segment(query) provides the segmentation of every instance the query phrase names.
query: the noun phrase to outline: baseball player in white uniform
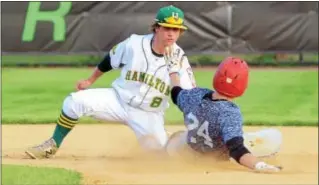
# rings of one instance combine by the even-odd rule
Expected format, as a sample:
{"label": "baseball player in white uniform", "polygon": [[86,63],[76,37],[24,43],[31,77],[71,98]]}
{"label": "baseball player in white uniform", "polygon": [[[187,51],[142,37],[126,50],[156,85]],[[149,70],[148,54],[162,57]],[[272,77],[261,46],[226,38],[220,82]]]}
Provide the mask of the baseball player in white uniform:
{"label": "baseball player in white uniform", "polygon": [[[72,93],[64,99],[62,108],[53,136],[40,145],[30,147],[26,150],[26,154],[34,159],[49,158],[55,155],[61,145],[63,140],[76,124],[81,117],[87,116],[106,121],[111,121],[122,122],[131,128],[134,132],[141,146],[147,150],[153,151],[163,150],[168,138],[164,125],[164,112],[169,106],[169,96],[171,89],[169,73],[169,63],[173,63],[179,66],[179,74],[181,78],[180,84],[182,88],[189,89],[195,87],[195,80],[188,60],[184,52],[176,43],[179,37],[187,28],[184,24],[184,12],[175,6],[166,6],[158,10],[154,24],[152,25],[153,33],[146,35],[139,35],[133,34],[123,41],[114,46],[101,62],[97,66],[89,78],[78,82],[76,86],[78,91]],[[112,88],[104,88],[88,89],[101,75],[113,69],[121,69],[121,74],[112,84]],[[170,56],[167,55],[166,48],[170,48]],[[180,62],[172,61],[174,59],[178,58]]]}

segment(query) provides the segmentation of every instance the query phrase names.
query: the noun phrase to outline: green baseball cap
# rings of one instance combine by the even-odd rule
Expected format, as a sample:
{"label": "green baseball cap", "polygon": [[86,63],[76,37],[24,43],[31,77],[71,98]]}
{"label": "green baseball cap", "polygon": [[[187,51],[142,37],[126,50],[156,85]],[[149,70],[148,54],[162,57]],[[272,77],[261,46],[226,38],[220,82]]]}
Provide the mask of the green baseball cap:
{"label": "green baseball cap", "polygon": [[184,24],[184,14],[182,10],[172,5],[168,6],[166,6],[159,9],[157,13],[155,21],[156,21],[156,23],[164,27],[174,28],[178,28],[186,30],[187,28]]}

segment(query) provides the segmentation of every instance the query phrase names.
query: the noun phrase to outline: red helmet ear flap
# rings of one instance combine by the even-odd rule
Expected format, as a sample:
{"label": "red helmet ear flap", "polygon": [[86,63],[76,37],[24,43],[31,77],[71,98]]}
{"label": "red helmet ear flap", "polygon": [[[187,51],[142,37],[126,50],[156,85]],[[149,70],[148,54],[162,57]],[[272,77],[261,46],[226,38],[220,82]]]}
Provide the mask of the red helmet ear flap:
{"label": "red helmet ear flap", "polygon": [[215,90],[219,93],[228,97],[233,98],[241,96],[245,91],[248,85],[249,69],[248,65],[245,61],[238,58],[230,57],[228,57],[220,63],[216,72],[213,79],[213,86]]}

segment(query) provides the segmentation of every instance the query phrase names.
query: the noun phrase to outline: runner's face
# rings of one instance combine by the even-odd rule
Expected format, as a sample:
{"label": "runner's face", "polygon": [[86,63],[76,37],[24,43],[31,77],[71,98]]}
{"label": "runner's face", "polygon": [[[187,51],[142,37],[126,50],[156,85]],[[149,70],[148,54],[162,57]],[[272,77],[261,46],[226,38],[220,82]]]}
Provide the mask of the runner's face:
{"label": "runner's face", "polygon": [[161,42],[165,46],[170,46],[175,43],[178,39],[180,35],[180,29],[178,28],[172,28],[159,26],[157,29],[157,31],[158,37]]}

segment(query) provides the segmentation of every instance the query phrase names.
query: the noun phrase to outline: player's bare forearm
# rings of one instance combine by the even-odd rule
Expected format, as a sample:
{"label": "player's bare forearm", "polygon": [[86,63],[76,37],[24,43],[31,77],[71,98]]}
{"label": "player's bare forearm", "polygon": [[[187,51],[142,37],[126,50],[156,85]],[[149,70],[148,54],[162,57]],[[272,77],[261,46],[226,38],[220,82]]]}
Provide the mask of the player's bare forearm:
{"label": "player's bare forearm", "polygon": [[87,80],[89,80],[92,84],[100,77],[104,74],[102,71],[100,71],[98,67],[96,67],[91,75]]}
{"label": "player's bare forearm", "polygon": [[247,167],[251,169],[254,169],[256,164],[259,162],[260,162],[257,158],[250,153],[247,153],[242,156],[241,157],[239,161],[240,164]]}
{"label": "player's bare forearm", "polygon": [[250,169],[260,172],[277,172],[281,170],[281,167],[271,165],[264,163],[266,162],[261,161],[256,157],[248,151],[248,150],[244,145],[243,141],[243,137],[234,137],[226,142],[227,148],[229,149],[230,155],[233,159],[234,159],[240,164]]}
{"label": "player's bare forearm", "polygon": [[241,157],[239,162],[244,166],[245,166],[258,172],[267,173],[274,173],[278,172],[282,170],[282,168],[283,167],[279,166],[270,165],[262,161],[259,161],[256,157],[251,154],[246,154]]}
{"label": "player's bare forearm", "polygon": [[242,156],[241,157],[239,161],[240,164],[249,168],[255,171],[260,172],[267,173],[271,173],[278,172],[282,170],[282,168],[283,167],[279,166],[270,165],[264,162],[259,160],[254,156],[251,153],[247,153]]}
{"label": "player's bare forearm", "polygon": [[176,86],[180,86],[180,78],[178,73],[171,73],[170,76],[171,83],[172,87]]}
{"label": "player's bare forearm", "polygon": [[79,80],[81,81],[77,82],[76,87],[77,90],[83,90],[89,88],[103,73],[97,66],[97,69],[96,67],[90,77],[84,80]]}

